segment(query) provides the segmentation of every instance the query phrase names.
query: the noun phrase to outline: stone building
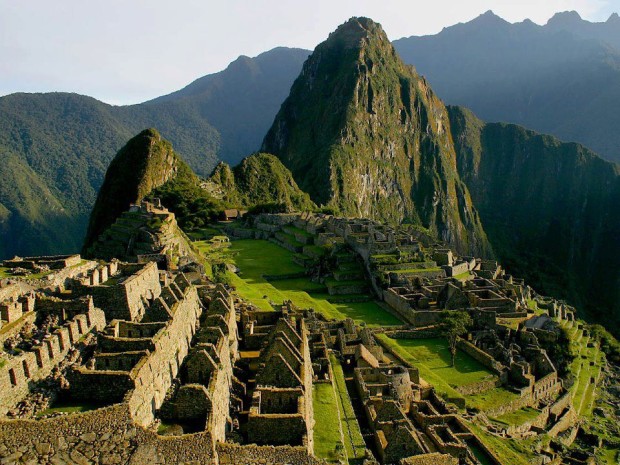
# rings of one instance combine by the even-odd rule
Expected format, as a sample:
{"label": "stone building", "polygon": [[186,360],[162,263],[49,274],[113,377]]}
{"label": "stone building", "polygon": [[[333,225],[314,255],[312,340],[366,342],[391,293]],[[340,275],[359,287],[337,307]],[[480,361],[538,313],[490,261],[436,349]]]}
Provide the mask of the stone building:
{"label": "stone building", "polygon": [[[50,298],[43,295],[34,296],[29,294],[19,298],[16,302],[21,302],[20,315],[12,322],[12,326],[4,329],[1,340],[6,347],[0,379],[0,415],[6,415],[17,403],[28,395],[33,384],[48,377],[52,371],[67,355],[78,341],[88,333],[102,329],[105,325],[105,313],[95,306],[91,297],[71,299]],[[56,329],[41,325],[44,319],[52,315],[56,324]],[[7,344],[10,338],[15,349],[6,349]]]}
{"label": "stone building", "polygon": [[256,376],[256,387],[253,393],[248,419],[248,442],[257,444],[305,446],[311,454],[313,450],[313,432],[314,422],[312,400],[312,387],[313,375],[308,333],[304,319],[290,315],[283,315],[277,321],[271,330],[259,360],[260,367]]}

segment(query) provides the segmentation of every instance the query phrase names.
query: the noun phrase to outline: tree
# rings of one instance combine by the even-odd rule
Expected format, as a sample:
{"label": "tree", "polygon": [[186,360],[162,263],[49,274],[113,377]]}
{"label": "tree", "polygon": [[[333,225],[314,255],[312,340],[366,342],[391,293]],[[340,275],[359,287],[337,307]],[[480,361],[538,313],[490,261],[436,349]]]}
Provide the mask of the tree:
{"label": "tree", "polygon": [[456,354],[458,338],[466,333],[468,329],[473,323],[472,319],[468,313],[464,311],[444,311],[442,313],[439,328],[442,336],[446,338],[448,342],[451,355],[452,366],[454,366]]}

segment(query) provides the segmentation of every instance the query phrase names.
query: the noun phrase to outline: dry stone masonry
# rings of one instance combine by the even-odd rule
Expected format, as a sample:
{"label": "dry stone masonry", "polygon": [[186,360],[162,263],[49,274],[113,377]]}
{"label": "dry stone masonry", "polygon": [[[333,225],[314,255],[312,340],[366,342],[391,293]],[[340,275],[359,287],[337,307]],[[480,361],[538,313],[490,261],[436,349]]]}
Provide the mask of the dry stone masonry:
{"label": "dry stone masonry", "polygon": [[[575,311],[564,303],[540,297],[521,280],[507,274],[497,262],[459,255],[413,227],[388,227],[369,220],[341,218],[320,214],[260,214],[226,222],[230,238],[267,239],[295,253],[294,258],[306,271],[266,279],[313,279],[331,299],[355,302],[377,299],[404,324],[371,328],[350,319],[328,320],[312,308],[298,308],[291,302],[273,302],[271,310],[259,309],[243,299],[228,285],[213,282],[204,274],[202,260],[184,235],[178,236],[174,216],[155,201],[133,206],[95,244],[105,260],[91,261],[74,256],[15,258],[2,263],[11,275],[0,284],[0,341],[4,345],[0,366],[0,464],[67,464],[92,465],[181,464],[320,465],[328,462],[318,457],[314,393],[320,384],[334,390],[347,414],[337,412],[342,443],[354,440],[348,422],[360,430],[360,443],[351,444],[360,464],[447,465],[507,464],[476,431],[478,427],[497,437],[522,438],[545,434],[568,446],[581,432],[574,391],[562,376],[557,347],[562,346],[567,328],[588,336],[585,328],[576,328]],[[461,398],[442,398],[421,374],[421,369],[384,341],[441,337],[440,323],[446,310],[468,312],[474,324],[457,342],[457,349],[492,373],[486,380],[455,388]],[[512,394],[511,401],[476,411],[465,408],[464,397],[487,394],[499,388]],[[501,424],[494,418],[531,408],[537,413],[519,424]],[[562,451],[541,450],[540,463],[560,463]],[[355,463],[343,446],[338,460]]]}

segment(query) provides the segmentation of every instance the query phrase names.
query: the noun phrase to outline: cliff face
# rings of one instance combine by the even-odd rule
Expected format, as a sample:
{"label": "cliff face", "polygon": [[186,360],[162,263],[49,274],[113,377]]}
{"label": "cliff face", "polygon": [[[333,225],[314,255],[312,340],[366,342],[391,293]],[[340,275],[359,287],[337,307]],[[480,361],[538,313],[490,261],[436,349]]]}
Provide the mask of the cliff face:
{"label": "cliff face", "polygon": [[317,203],[328,205],[349,216],[363,216],[393,223],[405,221],[423,225],[461,251],[489,255],[490,247],[466,186],[459,178],[447,110],[423,79],[410,67],[403,64],[379,24],[365,18],[353,18],[339,28],[324,42],[318,46],[307,61],[263,142],[263,151],[274,153],[291,171],[298,184]]}
{"label": "cliff face", "polygon": [[460,176],[467,185],[495,251],[504,264],[516,275],[524,278],[539,292],[569,299],[599,319],[620,321],[620,242],[620,166],[603,160],[581,145],[573,143],[563,143],[550,136],[546,136],[509,124],[485,124],[466,109],[450,106],[449,111],[453,136],[456,146]]}
{"label": "cliff face", "polygon": [[171,144],[163,139],[155,129],[147,129],[130,140],[117,154],[110,164],[90,217],[87,235],[84,246],[84,251],[96,240],[98,236],[114,222],[131,204],[140,202],[155,189],[163,185],[175,176],[182,162],[173,150]]}

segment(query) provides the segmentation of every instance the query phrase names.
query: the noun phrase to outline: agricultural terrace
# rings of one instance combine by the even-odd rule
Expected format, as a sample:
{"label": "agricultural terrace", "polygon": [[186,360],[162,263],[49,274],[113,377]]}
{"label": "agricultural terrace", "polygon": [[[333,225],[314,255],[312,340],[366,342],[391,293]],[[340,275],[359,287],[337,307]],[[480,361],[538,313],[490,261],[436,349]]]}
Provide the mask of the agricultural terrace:
{"label": "agricultural terrace", "polygon": [[[364,322],[370,326],[400,325],[401,321],[374,300],[358,302],[346,302],[347,295],[329,296],[325,285],[313,282],[306,276],[304,268],[293,262],[293,253],[271,242],[263,240],[237,240],[226,245],[231,260],[238,268],[238,274],[229,273],[229,276],[236,288],[239,295],[265,310],[272,310],[271,302],[278,304],[290,300],[299,308],[313,308],[329,319],[340,319],[351,318],[359,323]],[[360,296],[350,296],[355,299]]]}

